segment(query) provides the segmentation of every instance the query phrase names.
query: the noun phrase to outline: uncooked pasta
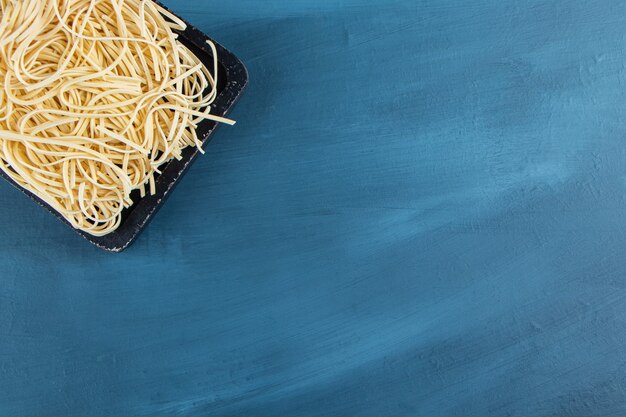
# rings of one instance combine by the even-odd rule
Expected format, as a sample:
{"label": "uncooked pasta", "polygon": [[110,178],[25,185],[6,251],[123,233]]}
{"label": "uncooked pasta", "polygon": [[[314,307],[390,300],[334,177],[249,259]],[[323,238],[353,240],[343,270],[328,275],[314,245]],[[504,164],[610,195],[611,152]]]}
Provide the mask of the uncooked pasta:
{"label": "uncooked pasta", "polygon": [[180,159],[182,150],[188,147],[202,148],[195,128],[206,119],[231,124],[235,122],[211,114],[211,106],[217,95],[217,50],[211,42],[213,68],[207,68],[177,37],[186,24],[151,0],[0,0],[0,168],[20,186],[33,193],[61,214],[72,226],[95,236],[102,236],[117,230],[122,220],[122,212],[133,204],[130,193],[139,189],[142,197],[147,193],[155,193],[155,178],[165,164],[175,158]]}

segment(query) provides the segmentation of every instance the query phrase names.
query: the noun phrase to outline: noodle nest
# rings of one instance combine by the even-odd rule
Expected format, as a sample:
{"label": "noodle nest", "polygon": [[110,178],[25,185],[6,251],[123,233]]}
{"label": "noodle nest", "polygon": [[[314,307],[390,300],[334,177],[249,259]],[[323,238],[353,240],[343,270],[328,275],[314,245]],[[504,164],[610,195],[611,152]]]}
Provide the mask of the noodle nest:
{"label": "noodle nest", "polygon": [[211,114],[211,106],[217,95],[217,52],[214,44],[208,42],[213,58],[213,69],[206,68],[195,55],[179,41],[177,33],[186,29],[186,24],[151,0],[0,0],[0,168],[21,187],[33,193],[62,215],[74,227],[95,236],[103,236],[116,230],[121,223],[123,210],[133,204],[130,193],[139,189],[142,197],[148,192],[155,194],[155,179],[163,165],[175,158],[180,159],[182,150],[188,147],[202,148],[195,131],[198,123],[206,119],[231,124],[235,122]]}

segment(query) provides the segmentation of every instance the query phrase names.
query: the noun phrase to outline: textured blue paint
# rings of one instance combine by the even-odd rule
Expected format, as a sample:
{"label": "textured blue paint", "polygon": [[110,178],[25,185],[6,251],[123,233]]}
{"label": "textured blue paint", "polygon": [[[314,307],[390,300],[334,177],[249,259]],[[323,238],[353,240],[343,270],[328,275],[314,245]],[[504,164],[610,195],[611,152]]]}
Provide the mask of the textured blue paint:
{"label": "textured blue paint", "polygon": [[168,1],[164,3],[235,51],[249,66],[252,84],[233,116],[241,122],[234,128],[223,128],[136,245],[120,256],[99,252],[7,185],[0,184],[0,382],[0,416],[256,416],[372,416],[602,416],[626,416],[626,82],[626,2],[611,0],[596,2],[549,0],[505,1],[317,0]]}

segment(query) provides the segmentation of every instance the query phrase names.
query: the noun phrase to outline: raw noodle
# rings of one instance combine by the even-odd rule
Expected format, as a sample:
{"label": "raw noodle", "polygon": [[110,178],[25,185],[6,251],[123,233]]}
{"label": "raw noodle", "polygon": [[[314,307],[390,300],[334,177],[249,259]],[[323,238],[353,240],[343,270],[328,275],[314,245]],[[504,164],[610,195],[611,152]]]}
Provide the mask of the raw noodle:
{"label": "raw noodle", "polygon": [[210,114],[212,104],[217,95],[217,52],[213,43],[208,43],[213,55],[213,69],[206,68],[194,54],[179,41],[177,32],[185,30],[185,23],[151,0],[0,0],[0,168],[18,184],[36,195],[57,211],[76,228],[95,236],[103,236],[116,230],[121,222],[123,210],[133,204],[130,195],[133,190],[155,194],[155,178],[164,164],[175,158],[180,159],[182,149],[191,146],[202,150],[196,131],[197,124],[206,119],[230,124],[234,121]]}

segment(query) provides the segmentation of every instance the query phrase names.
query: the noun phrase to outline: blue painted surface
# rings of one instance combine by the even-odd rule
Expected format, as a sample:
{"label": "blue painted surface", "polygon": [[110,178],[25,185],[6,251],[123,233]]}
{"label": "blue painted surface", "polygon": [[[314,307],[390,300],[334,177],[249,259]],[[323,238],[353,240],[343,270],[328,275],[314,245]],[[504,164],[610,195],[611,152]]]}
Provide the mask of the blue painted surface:
{"label": "blue painted surface", "polygon": [[0,184],[0,344],[0,416],[25,416],[362,416],[626,416],[626,117],[626,2],[517,1],[313,0],[231,2],[166,0],[167,5],[236,52],[248,65],[253,82],[234,114],[239,125],[222,129],[139,241],[121,256],[98,251],[6,184]]}

